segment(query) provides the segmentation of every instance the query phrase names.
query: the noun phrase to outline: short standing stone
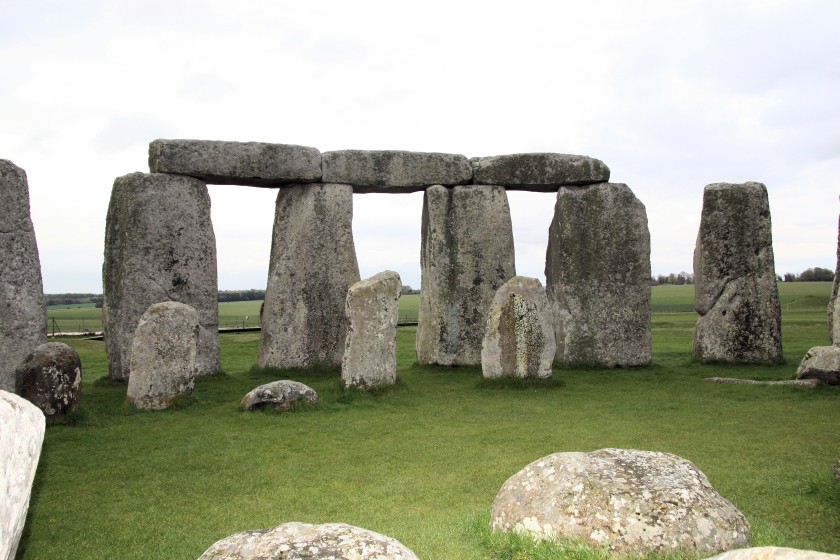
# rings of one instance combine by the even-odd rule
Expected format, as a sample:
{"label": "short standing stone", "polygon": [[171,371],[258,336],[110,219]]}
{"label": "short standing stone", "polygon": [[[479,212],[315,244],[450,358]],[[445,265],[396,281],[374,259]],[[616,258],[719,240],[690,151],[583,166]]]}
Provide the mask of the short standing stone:
{"label": "short standing stone", "polygon": [[557,195],[554,216],[549,229],[546,263],[546,287],[548,299],[554,315],[557,352],[556,363],[606,367],[647,365],[651,359],[650,286],[650,240],[645,207],[625,184],[603,183],[584,187],[561,187]]}
{"label": "short standing stone", "polygon": [[193,176],[214,184],[227,184],[268,187],[292,183],[307,183],[321,180],[321,154],[317,148],[294,145],[251,142],[237,142],[190,140],[173,140],[159,139],[151,142],[149,148],[149,166],[152,173],[168,173]]}
{"label": "short standing stone", "polygon": [[610,170],[602,161],[587,156],[552,153],[525,153],[476,158],[471,159],[474,169],[474,184],[483,184],[502,185],[512,190],[528,190],[542,192],[556,192],[560,186],[580,185],[607,182],[610,176]]}
{"label": "short standing stone", "polygon": [[749,544],[750,528],[743,514],[716,492],[704,474],[688,461],[674,455],[659,452],[615,449],[604,449],[588,453],[570,452],[553,454],[531,463],[504,483],[492,506],[491,529],[506,532],[523,532],[539,539],[573,539],[598,547],[606,545],[614,553],[644,556],[649,553],[681,552],[700,555],[715,553]]}
{"label": "short standing stone", "polygon": [[832,344],[840,345],[840,296],[840,266],[840,223],[838,223],[838,238],[836,254],[837,258],[831,296],[828,309],[828,320],[829,338]]}
{"label": "short standing stone", "polygon": [[386,271],[356,283],[349,288],[346,302],[347,324],[347,333],[344,354],[342,362],[342,380],[345,387],[367,388],[379,385],[392,384],[396,382],[396,329],[399,313],[399,301],[401,289],[401,280],[398,272]]}
{"label": "short standing stone", "polygon": [[830,385],[840,385],[840,346],[821,346],[811,348],[805,355],[796,373],[796,379],[800,380],[807,379],[816,379]]}
{"label": "short standing stone", "polygon": [[0,364],[0,390],[15,392],[15,368],[33,348],[46,342],[46,310],[37,244],[30,214],[28,185],[25,171],[7,160],[0,159],[0,263]]}
{"label": "short standing stone", "polygon": [[43,414],[37,407],[15,394],[0,390],[0,480],[4,481],[0,486],[0,560],[14,560],[24,525],[29,504],[32,485],[40,455],[45,429],[45,419]]}
{"label": "short standing stone", "polygon": [[416,346],[418,364],[479,365],[489,306],[498,288],[515,275],[513,235],[507,195],[503,187],[482,185],[448,188],[437,185],[425,190],[423,209],[421,244],[421,291]]}
{"label": "short standing stone", "polygon": [[516,276],[502,285],[496,293],[488,314],[487,325],[482,348],[482,369],[484,378],[509,377],[532,378],[547,378],[551,376],[556,347],[552,316],[544,288],[538,279]]}
{"label": "short standing stone", "polygon": [[750,182],[742,184],[719,183],[707,185],[704,191],[702,216],[694,257],[695,287],[695,308],[700,315],[694,332],[693,355],[697,361],[707,362],[754,363],[780,363],[783,358],[781,339],[781,313],[776,282],[769,207],[766,187],[759,183]]}
{"label": "short standing stone", "polygon": [[340,523],[331,523],[319,525],[291,522],[277,526],[273,529],[245,531],[227,537],[213,544],[198,560],[331,560],[342,559],[365,560],[417,560],[416,555],[395,539],[364,529]]}
{"label": "short standing stone", "polygon": [[18,367],[16,371],[16,393],[36,405],[44,414],[47,420],[56,420],[76,408],[80,400],[82,376],[81,363],[79,356],[69,345],[58,342],[49,342],[35,348]]}
{"label": "short standing stone", "polygon": [[432,185],[456,185],[469,183],[472,178],[472,168],[469,160],[464,155],[386,150],[387,151],[342,150],[323,153],[323,181],[329,183],[344,183],[353,185],[353,191],[359,193],[382,192],[399,193],[416,192]]}
{"label": "short standing stone", "polygon": [[151,306],[141,317],[132,342],[131,368],[126,397],[136,408],[144,410],[159,410],[167,408],[179,399],[190,396],[194,387],[196,351],[199,332],[199,319],[197,311],[190,306],[177,302],[162,302]]}
{"label": "short standing stone", "polygon": [[706,560],[840,560],[840,555],[826,553],[809,550],[803,550],[791,548],[766,546],[768,547],[761,547],[745,548],[727,551],[709,558]]}
{"label": "short standing stone", "polygon": [[240,403],[242,407],[249,411],[260,410],[270,408],[280,412],[290,411],[299,403],[304,401],[312,405],[319,403],[319,397],[313,389],[302,383],[289,380],[280,380],[257,387],[244,396]]}

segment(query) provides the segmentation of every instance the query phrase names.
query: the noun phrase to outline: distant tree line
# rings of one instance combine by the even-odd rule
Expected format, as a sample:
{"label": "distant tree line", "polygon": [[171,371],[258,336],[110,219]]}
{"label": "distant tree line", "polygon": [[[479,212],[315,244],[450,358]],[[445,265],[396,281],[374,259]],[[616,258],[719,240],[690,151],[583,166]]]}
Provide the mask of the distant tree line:
{"label": "distant tree line", "polygon": [[46,305],[51,306],[62,305],[85,304],[94,303],[96,307],[102,307],[102,302],[103,298],[102,294],[84,293],[63,293],[61,294],[45,294]]}
{"label": "distant tree line", "polygon": [[250,289],[248,290],[223,290],[218,292],[218,301],[222,302],[249,301],[264,300],[265,296],[265,290]]}
{"label": "distant tree line", "polygon": [[663,275],[661,274],[651,278],[651,285],[664,285],[668,284],[673,285],[685,285],[694,283],[694,274],[683,271],[676,273],[671,273],[667,275]]}
{"label": "distant tree line", "polygon": [[786,273],[781,277],[779,279],[785,282],[797,282],[820,281],[833,281],[834,277],[834,271],[827,269],[818,267],[814,267],[806,270],[799,274],[793,273]]}

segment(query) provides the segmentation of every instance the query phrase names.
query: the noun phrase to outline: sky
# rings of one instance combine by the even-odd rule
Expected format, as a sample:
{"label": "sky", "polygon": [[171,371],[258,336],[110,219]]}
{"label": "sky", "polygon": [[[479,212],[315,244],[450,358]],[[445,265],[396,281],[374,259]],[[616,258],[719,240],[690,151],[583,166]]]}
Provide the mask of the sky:
{"label": "sky", "polygon": [[[336,1],[236,0],[0,0],[0,155],[26,170],[45,293],[101,292],[105,218],[114,178],[148,168],[148,143],[156,138],[255,141],[312,146],[321,150],[386,149],[463,154],[469,157],[531,152],[582,154],[601,159],[611,168],[611,182],[626,183],[646,206],[651,236],[652,274],[691,271],[705,184],[756,181],[768,186],[777,274],[815,267],[835,269],[840,187],[840,2],[799,0],[483,1]],[[266,288],[276,190],[251,187],[209,185],[221,289]],[[421,192],[410,195],[365,194],[354,196],[354,236],[362,279],[386,269],[399,271],[404,284],[419,287]],[[509,192],[518,274],[544,279],[545,251],[555,198],[553,194]]]}

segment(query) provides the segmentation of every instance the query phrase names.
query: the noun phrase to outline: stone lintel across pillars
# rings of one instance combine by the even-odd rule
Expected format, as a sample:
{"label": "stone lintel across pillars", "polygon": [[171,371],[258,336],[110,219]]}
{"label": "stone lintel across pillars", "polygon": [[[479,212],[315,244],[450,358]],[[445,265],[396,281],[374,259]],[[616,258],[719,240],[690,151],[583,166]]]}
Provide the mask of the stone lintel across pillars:
{"label": "stone lintel across pillars", "polygon": [[449,186],[471,183],[473,174],[470,162],[464,155],[387,150],[376,151],[362,150],[343,150],[323,153],[323,182],[352,184],[354,193],[405,193],[421,191],[432,185],[442,185]]}
{"label": "stone lintel across pillars", "polygon": [[523,153],[477,158],[472,158],[474,184],[502,185],[509,190],[519,190],[541,192],[555,192],[562,186],[576,186],[608,182],[611,170],[601,161],[587,156],[552,153]]}

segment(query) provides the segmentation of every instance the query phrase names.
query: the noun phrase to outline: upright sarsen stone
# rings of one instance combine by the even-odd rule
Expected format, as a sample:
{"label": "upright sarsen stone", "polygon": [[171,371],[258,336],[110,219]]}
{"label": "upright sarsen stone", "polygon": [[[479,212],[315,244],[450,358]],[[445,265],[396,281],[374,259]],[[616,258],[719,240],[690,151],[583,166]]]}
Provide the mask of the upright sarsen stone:
{"label": "upright sarsen stone", "polygon": [[341,364],[346,334],[345,304],[348,288],[360,279],[352,232],[352,187],[348,185],[315,183],[280,189],[277,198],[269,272],[261,323],[262,327],[259,362],[261,367],[305,367],[320,362]]}
{"label": "upright sarsen stone", "polygon": [[832,344],[836,345],[840,344],[840,297],[837,296],[840,292],[840,222],[838,225],[838,237],[836,254],[837,260],[833,282],[832,292],[828,309],[828,322],[829,338]]}
{"label": "upright sarsen stone", "polygon": [[436,184],[425,191],[422,220],[421,253],[421,297],[416,342],[417,362],[423,364],[458,365],[479,364],[488,311],[496,290],[515,275],[513,233],[507,196],[503,187],[483,185],[446,188]]}
{"label": "upright sarsen stone", "polygon": [[0,263],[0,364],[0,390],[15,392],[15,369],[34,348],[46,342],[46,330],[47,318],[38,250],[30,212],[28,186],[25,171],[9,161],[0,159]]}
{"label": "upright sarsen stone", "polygon": [[109,375],[112,379],[125,380],[129,377],[132,341],[141,316],[153,304],[169,300],[184,303],[196,309],[199,315],[200,328],[196,360],[196,374],[213,374],[219,369],[217,268],[215,237],[211,221],[209,196],[205,182],[194,178],[164,174],[134,173],[115,179],[107,216],[103,273],[104,302],[103,307],[103,328],[109,365]]}
{"label": "upright sarsen stone", "polygon": [[546,262],[547,295],[554,314],[557,352],[555,361],[559,363],[609,367],[647,365],[651,359],[650,280],[650,241],[645,207],[625,184],[603,183],[584,187],[563,187],[558,191],[554,216],[550,226]]}

